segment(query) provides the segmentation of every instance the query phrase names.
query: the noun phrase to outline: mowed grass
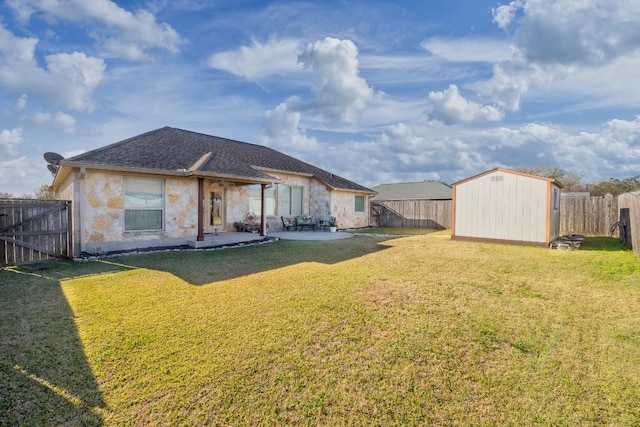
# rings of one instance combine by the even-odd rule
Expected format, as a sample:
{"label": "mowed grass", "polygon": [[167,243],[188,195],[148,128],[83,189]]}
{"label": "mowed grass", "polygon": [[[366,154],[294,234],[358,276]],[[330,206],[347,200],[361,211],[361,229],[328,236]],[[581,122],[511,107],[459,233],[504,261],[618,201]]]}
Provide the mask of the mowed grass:
{"label": "mowed grass", "polygon": [[636,426],[640,424],[640,261],[612,238],[590,238],[580,251],[564,252],[538,248],[455,242],[440,234],[408,237],[355,236],[346,240],[322,242],[279,241],[263,245],[209,252],[166,252],[79,263],[52,263],[0,272],[0,425],[14,425],[542,425],[556,426],[595,425]]}

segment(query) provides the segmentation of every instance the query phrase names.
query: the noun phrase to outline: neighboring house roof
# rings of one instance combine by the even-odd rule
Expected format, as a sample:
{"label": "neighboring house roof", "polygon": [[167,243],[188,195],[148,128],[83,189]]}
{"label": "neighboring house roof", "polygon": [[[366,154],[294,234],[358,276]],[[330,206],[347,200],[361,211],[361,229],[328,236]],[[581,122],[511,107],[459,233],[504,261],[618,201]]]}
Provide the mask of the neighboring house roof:
{"label": "neighboring house roof", "polygon": [[495,168],[490,170],[489,170],[454,183],[453,186],[457,186],[458,185],[478,178],[495,172],[508,173],[508,174],[517,175],[528,177],[534,179],[541,180],[553,183],[561,188],[565,187],[556,179],[544,177],[536,175],[533,175],[511,170],[500,168]]}
{"label": "neighboring house roof", "polygon": [[[266,183],[278,180],[268,173],[277,171],[312,176],[331,188],[361,192],[374,193],[370,189],[267,147],[170,127],[164,127],[60,161],[60,167],[81,167],[149,173],[176,175],[229,178],[249,182],[261,182]],[[59,180],[60,172],[54,180],[54,186]]]}
{"label": "neighboring house roof", "polygon": [[371,188],[379,194],[372,198],[373,201],[390,200],[448,200],[452,199],[452,190],[449,185],[439,181],[424,181],[420,182],[399,183],[389,184],[383,184]]}

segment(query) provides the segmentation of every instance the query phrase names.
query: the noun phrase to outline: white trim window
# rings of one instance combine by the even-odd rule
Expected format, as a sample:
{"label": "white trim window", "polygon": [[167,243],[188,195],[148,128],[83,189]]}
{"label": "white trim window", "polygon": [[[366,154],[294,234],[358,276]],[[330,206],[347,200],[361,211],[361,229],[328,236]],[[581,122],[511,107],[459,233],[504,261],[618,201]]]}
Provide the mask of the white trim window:
{"label": "white trim window", "polygon": [[[254,184],[249,187],[249,200],[250,212],[257,215],[261,215],[262,199],[262,186],[259,184]],[[265,188],[265,200],[266,210],[265,215],[275,215],[275,189],[274,185],[269,187]]]}
{"label": "white trim window", "polygon": [[131,178],[124,178],[124,231],[163,230],[164,206],[164,184],[163,180],[153,179]]}
{"label": "white trim window", "polygon": [[279,185],[279,213],[282,215],[294,215],[292,216],[302,215],[303,199],[303,187],[298,187],[283,185]]}
{"label": "white trim window", "polygon": [[361,195],[356,195],[354,201],[354,211],[357,212],[365,212],[365,197]]}

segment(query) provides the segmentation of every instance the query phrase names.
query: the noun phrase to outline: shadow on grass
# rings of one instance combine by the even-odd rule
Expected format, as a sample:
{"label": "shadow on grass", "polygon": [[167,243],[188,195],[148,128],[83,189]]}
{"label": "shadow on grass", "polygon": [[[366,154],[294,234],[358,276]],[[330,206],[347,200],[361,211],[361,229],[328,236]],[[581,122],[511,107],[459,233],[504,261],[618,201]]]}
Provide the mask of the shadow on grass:
{"label": "shadow on grass", "polygon": [[99,409],[104,407],[103,399],[85,354],[74,320],[74,314],[61,289],[60,280],[69,276],[70,272],[75,276],[121,270],[118,266],[86,265],[69,262],[50,262],[0,271],[0,349],[0,425],[70,425],[99,426],[103,424]]}
{"label": "shadow on grass", "polygon": [[335,264],[389,248],[382,242],[398,237],[390,236],[355,236],[349,239],[325,241],[302,241],[284,240],[252,246],[213,251],[172,251],[111,258],[105,261],[132,268],[145,268],[168,272],[193,285],[201,285],[235,278],[303,263]]}
{"label": "shadow on grass", "polygon": [[580,250],[591,251],[630,251],[630,249],[624,245],[621,239],[611,237],[595,236],[590,237],[586,237],[584,243],[580,246]]}
{"label": "shadow on grass", "polygon": [[357,236],[349,239],[334,241],[281,241],[252,246],[213,251],[174,251],[124,256],[85,262],[51,262],[0,270],[0,398],[0,425],[66,425],[99,426],[104,424],[100,413],[105,410],[105,404],[82,344],[74,319],[74,314],[61,288],[61,280],[142,268],[169,272],[194,285],[200,285],[303,263],[335,264],[388,248],[382,242],[390,238]]}

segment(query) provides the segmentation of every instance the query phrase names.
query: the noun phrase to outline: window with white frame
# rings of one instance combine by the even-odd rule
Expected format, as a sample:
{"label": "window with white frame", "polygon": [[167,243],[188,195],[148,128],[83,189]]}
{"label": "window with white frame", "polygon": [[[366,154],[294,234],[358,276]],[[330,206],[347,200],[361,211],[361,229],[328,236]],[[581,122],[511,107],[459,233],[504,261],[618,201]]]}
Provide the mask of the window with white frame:
{"label": "window with white frame", "polygon": [[282,215],[302,215],[303,199],[303,187],[299,187],[284,185],[279,185],[279,213]]}
{"label": "window with white frame", "polygon": [[[255,185],[251,185],[249,189],[249,200],[250,212],[251,212],[257,215],[261,215],[262,207],[262,187],[259,183]],[[270,186],[265,189],[265,200],[266,210],[265,215],[275,215],[276,196],[275,186]]]}
{"label": "window with white frame", "polygon": [[132,178],[124,178],[124,231],[163,230],[164,204],[164,185],[162,180],[154,179]]}
{"label": "window with white frame", "polygon": [[355,212],[364,212],[365,210],[365,197],[360,195],[356,195],[355,198],[355,204],[354,209],[355,207]]}

